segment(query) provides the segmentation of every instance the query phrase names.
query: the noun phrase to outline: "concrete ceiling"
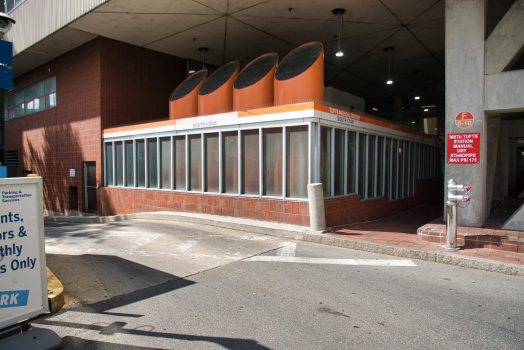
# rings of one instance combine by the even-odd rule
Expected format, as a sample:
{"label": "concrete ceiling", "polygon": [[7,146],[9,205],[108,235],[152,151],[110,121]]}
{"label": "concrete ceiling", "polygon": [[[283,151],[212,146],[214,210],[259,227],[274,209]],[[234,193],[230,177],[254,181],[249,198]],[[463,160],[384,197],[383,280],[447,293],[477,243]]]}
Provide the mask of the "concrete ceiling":
{"label": "concrete ceiling", "polygon": [[[325,84],[365,98],[379,98],[397,95],[414,95],[416,91],[416,76],[413,71],[420,68],[418,87],[427,86],[426,95],[444,96],[444,1],[435,0],[194,0],[111,0],[24,51],[15,57],[15,77],[99,35],[176,56],[201,61],[203,56],[198,47],[209,47],[205,62],[218,66],[236,59],[244,65],[257,56],[269,52],[277,52],[282,57],[297,46],[310,41],[321,41],[325,47]],[[341,59],[335,56],[338,44],[339,21],[332,12],[334,8],[345,8],[341,48],[345,54]],[[386,85],[389,59],[391,63],[391,76],[395,82],[392,86]],[[384,51],[384,47],[395,47],[390,54]]]}

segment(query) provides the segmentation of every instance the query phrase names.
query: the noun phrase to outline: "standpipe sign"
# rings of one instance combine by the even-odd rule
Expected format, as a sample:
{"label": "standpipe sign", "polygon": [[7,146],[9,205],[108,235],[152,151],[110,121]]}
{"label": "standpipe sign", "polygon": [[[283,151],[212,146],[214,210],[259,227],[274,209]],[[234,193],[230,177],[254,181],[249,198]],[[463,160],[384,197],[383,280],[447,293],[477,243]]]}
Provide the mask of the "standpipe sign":
{"label": "standpipe sign", "polygon": [[460,133],[458,134],[448,134],[447,139],[447,164],[475,164],[480,163],[480,133]]}
{"label": "standpipe sign", "polygon": [[7,326],[48,311],[46,270],[44,240],[42,186],[42,177],[37,177],[24,178],[0,179],[0,190],[1,194],[0,207],[0,328]]}
{"label": "standpipe sign", "polygon": [[456,119],[455,117],[455,122],[458,127],[462,129],[466,129],[472,126],[474,121],[474,116],[469,112],[465,111],[457,114]]}

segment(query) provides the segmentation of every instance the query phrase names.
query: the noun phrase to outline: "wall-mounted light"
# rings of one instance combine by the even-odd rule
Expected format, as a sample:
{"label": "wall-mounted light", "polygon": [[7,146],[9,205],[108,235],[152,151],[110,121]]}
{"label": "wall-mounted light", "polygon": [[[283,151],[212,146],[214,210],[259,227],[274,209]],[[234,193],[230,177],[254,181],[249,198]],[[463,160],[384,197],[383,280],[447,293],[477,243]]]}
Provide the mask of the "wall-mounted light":
{"label": "wall-mounted light", "polygon": [[206,47],[201,47],[197,49],[201,52],[202,52],[203,56],[202,67],[202,69],[205,69],[205,53],[210,50]]}
{"label": "wall-mounted light", "polygon": [[418,83],[419,73],[422,71],[419,69],[412,71],[415,73],[416,77],[416,94],[414,98],[416,100],[420,100],[420,96],[418,92]]}
{"label": "wall-mounted light", "polygon": [[388,52],[388,79],[386,83],[389,85],[393,84],[393,80],[391,78],[391,68],[390,61],[391,63],[390,56],[391,53],[394,49],[394,47],[386,47],[384,50]]}
{"label": "wall-mounted light", "polygon": [[343,24],[343,14],[345,13],[345,9],[341,8],[337,8],[332,11],[333,13],[334,14],[338,16],[339,27],[338,44],[338,51],[334,54],[338,57],[342,57],[344,54],[342,50],[341,49],[341,40]]}

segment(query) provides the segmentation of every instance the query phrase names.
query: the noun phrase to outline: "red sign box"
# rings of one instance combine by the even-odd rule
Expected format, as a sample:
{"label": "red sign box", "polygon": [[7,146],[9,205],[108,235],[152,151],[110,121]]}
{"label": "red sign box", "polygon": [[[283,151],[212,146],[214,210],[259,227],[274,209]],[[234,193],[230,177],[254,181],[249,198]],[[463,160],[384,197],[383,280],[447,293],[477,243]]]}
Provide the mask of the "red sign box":
{"label": "red sign box", "polygon": [[480,163],[480,133],[460,133],[458,134],[448,134],[447,143],[447,164],[475,164]]}
{"label": "red sign box", "polygon": [[455,119],[455,122],[458,127],[464,129],[468,128],[473,125],[474,120],[474,116],[469,112],[465,111],[466,112],[462,112],[458,113]]}

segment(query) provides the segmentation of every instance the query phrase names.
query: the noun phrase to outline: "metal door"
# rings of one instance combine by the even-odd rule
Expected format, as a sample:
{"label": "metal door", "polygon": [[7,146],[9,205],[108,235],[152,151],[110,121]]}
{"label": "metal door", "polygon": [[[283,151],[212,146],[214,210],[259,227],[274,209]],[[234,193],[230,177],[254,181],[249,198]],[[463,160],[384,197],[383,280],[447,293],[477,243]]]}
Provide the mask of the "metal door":
{"label": "metal door", "polygon": [[97,213],[97,194],[96,171],[96,162],[85,162],[84,165],[85,192],[85,207],[86,207],[85,211],[92,213]]}

